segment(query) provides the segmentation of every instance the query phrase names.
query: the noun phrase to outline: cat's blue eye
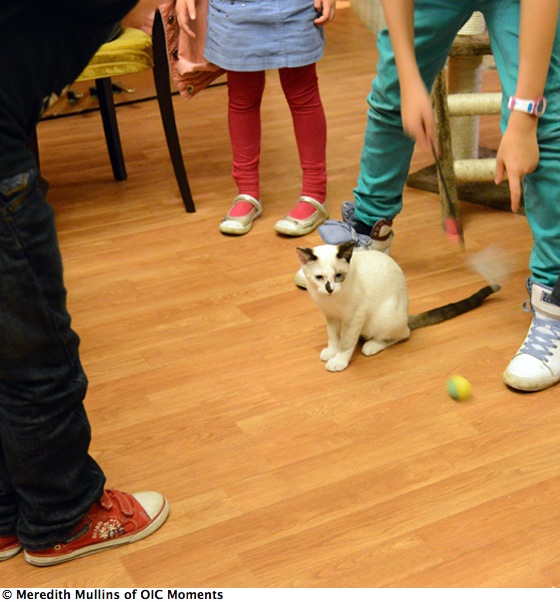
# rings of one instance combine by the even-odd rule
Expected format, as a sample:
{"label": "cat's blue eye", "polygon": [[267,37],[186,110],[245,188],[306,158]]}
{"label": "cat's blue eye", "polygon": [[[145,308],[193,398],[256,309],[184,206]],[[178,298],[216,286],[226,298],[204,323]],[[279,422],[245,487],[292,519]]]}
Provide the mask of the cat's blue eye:
{"label": "cat's blue eye", "polygon": [[335,281],[337,282],[341,282],[343,281],[345,277],[343,273],[339,273],[335,274]]}

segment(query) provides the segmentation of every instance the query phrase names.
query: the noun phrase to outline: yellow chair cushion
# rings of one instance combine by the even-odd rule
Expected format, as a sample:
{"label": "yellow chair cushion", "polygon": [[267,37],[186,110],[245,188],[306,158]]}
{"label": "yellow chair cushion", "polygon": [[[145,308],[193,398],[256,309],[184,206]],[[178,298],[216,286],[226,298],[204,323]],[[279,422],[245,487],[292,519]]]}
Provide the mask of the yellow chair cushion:
{"label": "yellow chair cushion", "polygon": [[84,81],[107,77],[113,77],[142,72],[153,68],[153,53],[151,37],[143,31],[133,28],[124,28],[120,36],[115,40],[102,45],[93,57],[88,65],[76,81]]}

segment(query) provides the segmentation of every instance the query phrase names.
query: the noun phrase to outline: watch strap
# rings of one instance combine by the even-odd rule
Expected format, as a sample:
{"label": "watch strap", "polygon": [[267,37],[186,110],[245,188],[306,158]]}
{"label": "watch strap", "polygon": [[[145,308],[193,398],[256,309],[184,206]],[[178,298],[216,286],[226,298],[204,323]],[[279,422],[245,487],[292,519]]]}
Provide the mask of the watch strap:
{"label": "watch strap", "polygon": [[508,102],[508,108],[513,111],[513,110],[522,112],[539,117],[544,114],[547,104],[545,97],[539,97],[535,99],[521,99],[511,95]]}

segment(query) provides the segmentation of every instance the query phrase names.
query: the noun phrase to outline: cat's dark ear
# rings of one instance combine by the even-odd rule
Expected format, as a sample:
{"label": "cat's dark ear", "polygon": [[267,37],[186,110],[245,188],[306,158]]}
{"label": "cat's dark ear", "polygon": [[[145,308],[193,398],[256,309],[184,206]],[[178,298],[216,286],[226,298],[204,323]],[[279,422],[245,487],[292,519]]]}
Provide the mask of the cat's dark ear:
{"label": "cat's dark ear", "polygon": [[304,265],[311,261],[317,261],[317,256],[313,253],[313,249],[309,248],[302,248],[298,247],[296,250],[301,265]]}
{"label": "cat's dark ear", "polygon": [[343,243],[338,245],[338,249],[337,256],[339,259],[344,259],[348,262],[350,262],[356,243],[353,241]]}

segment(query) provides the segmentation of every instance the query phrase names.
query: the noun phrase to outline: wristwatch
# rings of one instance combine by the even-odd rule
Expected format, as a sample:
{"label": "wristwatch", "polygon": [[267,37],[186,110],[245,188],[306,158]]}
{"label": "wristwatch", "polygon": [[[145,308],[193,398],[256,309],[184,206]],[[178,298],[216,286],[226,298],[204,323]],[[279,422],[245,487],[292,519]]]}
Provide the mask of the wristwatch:
{"label": "wristwatch", "polygon": [[522,99],[511,96],[508,102],[508,108],[513,111],[518,111],[539,117],[543,115],[546,109],[547,103],[546,98],[541,97],[531,100]]}

